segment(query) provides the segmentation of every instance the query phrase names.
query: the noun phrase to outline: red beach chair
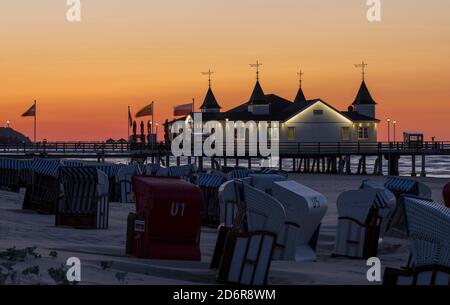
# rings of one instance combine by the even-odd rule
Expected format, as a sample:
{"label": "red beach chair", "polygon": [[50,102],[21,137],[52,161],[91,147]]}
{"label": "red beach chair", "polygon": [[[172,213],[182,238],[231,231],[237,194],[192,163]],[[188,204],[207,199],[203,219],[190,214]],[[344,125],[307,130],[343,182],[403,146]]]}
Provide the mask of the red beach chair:
{"label": "red beach chair", "polygon": [[444,187],[443,194],[445,204],[449,209],[450,207],[450,183],[449,183]]}
{"label": "red beach chair", "polygon": [[142,258],[177,260],[200,260],[201,256],[199,244],[200,238],[202,199],[201,190],[194,185],[178,178],[164,177],[134,176],[132,180],[133,190],[136,197],[136,215],[131,214],[128,220],[128,235],[127,248],[128,254]]}

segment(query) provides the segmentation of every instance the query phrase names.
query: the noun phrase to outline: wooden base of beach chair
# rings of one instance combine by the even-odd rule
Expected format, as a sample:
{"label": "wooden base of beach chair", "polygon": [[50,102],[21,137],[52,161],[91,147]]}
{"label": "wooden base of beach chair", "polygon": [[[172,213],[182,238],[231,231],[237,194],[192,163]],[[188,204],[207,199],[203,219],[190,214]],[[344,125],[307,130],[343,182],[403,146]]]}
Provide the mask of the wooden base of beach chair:
{"label": "wooden base of beach chair", "polygon": [[221,283],[252,285],[263,285],[267,284],[268,275],[276,242],[276,235],[269,232],[258,232],[240,233],[232,231],[228,233],[223,254],[217,278],[217,281]]}
{"label": "wooden base of beach chair", "polygon": [[384,273],[384,277],[383,284],[392,286],[393,285],[407,285],[411,286],[420,285],[450,285],[450,268],[448,267],[436,265],[432,265],[430,266],[425,266],[416,268],[412,270],[402,270],[390,268],[386,268]]}
{"label": "wooden base of beach chair", "polygon": [[219,229],[218,236],[214,252],[210,266],[210,269],[215,269],[219,268],[226,242],[226,241],[228,234],[231,230],[231,228],[223,226],[222,225]]}
{"label": "wooden base of beach chair", "polygon": [[96,217],[94,214],[90,215],[66,215],[58,214],[55,218],[55,225],[58,226],[65,226],[82,229],[100,229],[97,224]]}

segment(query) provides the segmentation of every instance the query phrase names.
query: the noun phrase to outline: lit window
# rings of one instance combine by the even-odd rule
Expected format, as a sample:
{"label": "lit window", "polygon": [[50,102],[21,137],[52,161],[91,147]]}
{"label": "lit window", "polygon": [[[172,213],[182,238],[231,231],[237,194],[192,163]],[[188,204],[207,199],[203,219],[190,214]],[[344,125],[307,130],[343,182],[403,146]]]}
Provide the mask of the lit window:
{"label": "lit window", "polygon": [[296,128],[294,127],[288,127],[288,140],[291,141],[295,141],[296,139]]}
{"label": "lit window", "polygon": [[369,132],[368,127],[358,127],[358,139],[363,140],[369,139]]}
{"label": "lit window", "polygon": [[350,139],[350,127],[342,127],[341,134],[342,132],[342,140],[345,141],[349,141]]}
{"label": "lit window", "polygon": [[314,110],[314,115],[323,115],[323,110]]}

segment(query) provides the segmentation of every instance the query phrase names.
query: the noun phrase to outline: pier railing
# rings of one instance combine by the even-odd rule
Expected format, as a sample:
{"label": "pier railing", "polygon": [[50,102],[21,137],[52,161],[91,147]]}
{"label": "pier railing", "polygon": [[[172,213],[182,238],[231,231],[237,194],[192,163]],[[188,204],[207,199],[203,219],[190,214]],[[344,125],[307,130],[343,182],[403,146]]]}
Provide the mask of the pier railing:
{"label": "pier railing", "polygon": [[[280,156],[297,156],[322,155],[349,155],[353,154],[364,155],[375,155],[388,154],[411,155],[417,154],[434,155],[450,155],[450,142],[434,142],[412,143],[411,144],[399,142],[293,142],[279,142]],[[150,155],[155,154],[166,154],[171,152],[167,148],[159,144],[139,144],[124,142],[109,143],[107,142],[40,142],[38,143],[0,144],[0,155],[33,155],[37,154],[82,156],[87,155],[128,155],[141,153]],[[260,155],[260,149],[255,145],[244,145],[244,147],[235,144],[235,155],[237,155],[238,149],[245,149],[246,156],[250,150],[257,151],[257,155]],[[225,150],[224,146],[224,155],[226,155]]]}

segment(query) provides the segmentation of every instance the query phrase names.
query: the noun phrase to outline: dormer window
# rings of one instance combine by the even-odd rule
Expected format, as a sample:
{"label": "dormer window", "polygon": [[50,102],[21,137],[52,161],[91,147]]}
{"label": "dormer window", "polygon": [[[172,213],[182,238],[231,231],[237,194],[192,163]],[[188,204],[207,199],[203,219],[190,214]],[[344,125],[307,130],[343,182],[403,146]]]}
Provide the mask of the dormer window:
{"label": "dormer window", "polygon": [[319,110],[321,109],[317,110],[314,110],[313,114],[314,112],[314,115],[323,115],[324,111],[323,113],[323,110]]}

